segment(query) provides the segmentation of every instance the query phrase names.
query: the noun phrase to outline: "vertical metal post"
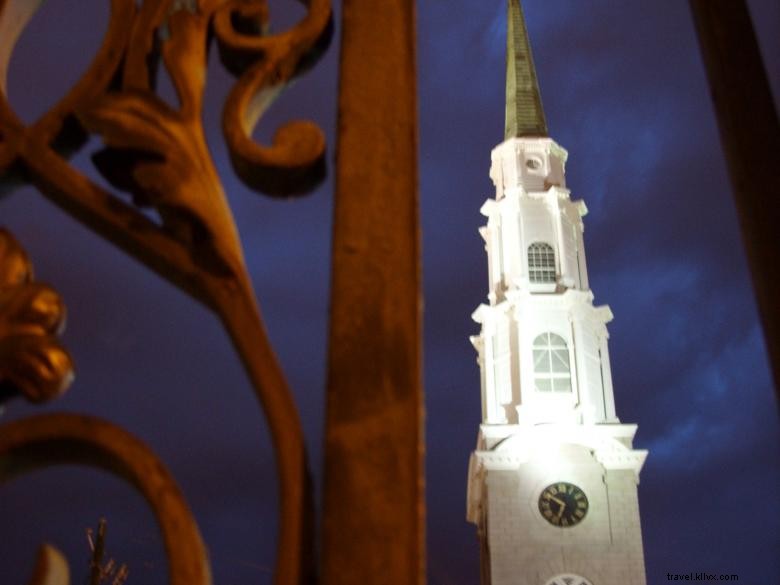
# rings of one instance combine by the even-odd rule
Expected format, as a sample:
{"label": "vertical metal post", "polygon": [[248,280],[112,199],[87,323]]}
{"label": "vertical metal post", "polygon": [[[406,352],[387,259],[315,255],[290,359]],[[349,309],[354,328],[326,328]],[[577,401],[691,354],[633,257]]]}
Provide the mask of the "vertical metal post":
{"label": "vertical metal post", "polygon": [[776,391],[780,399],[780,304],[777,300],[780,293],[780,263],[777,258],[780,209],[776,194],[780,178],[780,126],[748,10],[744,0],[690,0],[704,63],[709,82],[734,193],[735,201],[775,381]]}
{"label": "vertical metal post", "polygon": [[345,0],[342,7],[342,30],[337,157],[326,425],[322,565],[322,584],[420,584],[424,582],[423,409],[421,375],[421,282],[418,201],[415,21],[413,0]]}

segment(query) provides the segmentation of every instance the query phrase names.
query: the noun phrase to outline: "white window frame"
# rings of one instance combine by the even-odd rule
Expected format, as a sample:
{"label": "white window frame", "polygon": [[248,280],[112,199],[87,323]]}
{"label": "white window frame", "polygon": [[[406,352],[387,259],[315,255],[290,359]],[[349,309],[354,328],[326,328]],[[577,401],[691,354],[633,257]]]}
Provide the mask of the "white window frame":
{"label": "white window frame", "polygon": [[[573,391],[571,365],[571,359],[569,347],[565,339],[556,333],[549,331],[537,335],[534,339],[532,346],[534,388],[537,393],[549,395],[562,395],[569,394]],[[540,388],[539,382],[548,382],[549,388]]]}
{"label": "white window frame", "polygon": [[555,576],[546,582],[545,585],[593,585],[590,581],[583,577],[578,575],[568,573]]}

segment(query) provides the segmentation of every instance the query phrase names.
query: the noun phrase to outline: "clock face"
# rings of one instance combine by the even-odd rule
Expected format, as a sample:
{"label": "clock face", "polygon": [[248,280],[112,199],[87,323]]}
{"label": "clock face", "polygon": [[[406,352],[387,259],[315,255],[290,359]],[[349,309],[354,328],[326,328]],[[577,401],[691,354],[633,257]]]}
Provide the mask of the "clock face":
{"label": "clock face", "polygon": [[585,517],[588,511],[588,500],[584,492],[578,486],[565,482],[557,482],[546,487],[540,495],[538,503],[540,513],[552,525],[560,527],[570,527],[579,524]]}

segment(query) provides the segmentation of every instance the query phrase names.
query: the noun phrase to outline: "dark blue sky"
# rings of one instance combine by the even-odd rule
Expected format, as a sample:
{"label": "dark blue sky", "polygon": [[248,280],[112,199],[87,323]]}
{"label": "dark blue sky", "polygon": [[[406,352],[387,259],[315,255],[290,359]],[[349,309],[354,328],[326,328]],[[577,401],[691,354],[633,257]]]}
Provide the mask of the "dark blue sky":
{"label": "dark blue sky", "polygon": [[[649,584],[665,582],[666,572],[738,573],[741,583],[767,583],[780,572],[780,463],[778,418],[717,131],[686,2],[524,0],[550,134],[569,151],[568,180],[574,196],[587,202],[586,244],[591,284],[598,304],[609,304],[615,314],[610,342],[618,414],[623,422],[639,423],[636,446],[651,450],[641,478],[640,499]],[[62,410],[91,413],[116,422],[151,444],[178,479],[200,523],[217,584],[269,583],[277,518],[273,457],[261,413],[224,332],[206,310],[74,222],[29,188],[0,200],[0,223],[16,234],[35,261],[38,278],[57,287],[70,309],[65,341],[77,361],[77,381],[63,399],[42,409],[14,403],[3,417],[6,421],[34,412]],[[467,337],[478,330],[469,315],[486,296],[486,259],[477,229],[484,221],[478,209],[493,190],[488,177],[490,151],[503,137],[504,1],[427,0],[418,6],[421,193],[424,249],[429,577],[430,585],[467,585],[479,582],[475,528],[465,523],[466,466],[480,420],[478,368]],[[236,215],[250,270],[273,340],[298,399],[317,476],[320,472],[332,182],[305,199],[282,203],[251,193],[233,178],[218,128],[221,105],[232,82],[212,56],[206,122],[211,147]],[[85,527],[104,514],[109,520],[109,552],[131,565],[131,583],[164,584],[161,544],[148,509],[132,490],[104,473],[56,468],[4,485],[0,505],[0,583],[25,583],[38,541],[50,541],[68,553],[78,583],[86,557]],[[75,81],[98,46],[107,16],[107,2],[80,0],[77,12],[72,2],[49,2],[22,38],[9,73],[9,99],[24,120],[33,121]],[[256,135],[266,139],[282,119],[311,116],[327,131],[333,161],[338,42],[318,67],[284,94]],[[776,95],[780,81],[780,7],[769,0],[750,1]],[[277,30],[293,22],[302,12],[293,1],[270,1]],[[73,162],[86,169],[93,140]],[[777,188],[767,185],[768,205]]]}

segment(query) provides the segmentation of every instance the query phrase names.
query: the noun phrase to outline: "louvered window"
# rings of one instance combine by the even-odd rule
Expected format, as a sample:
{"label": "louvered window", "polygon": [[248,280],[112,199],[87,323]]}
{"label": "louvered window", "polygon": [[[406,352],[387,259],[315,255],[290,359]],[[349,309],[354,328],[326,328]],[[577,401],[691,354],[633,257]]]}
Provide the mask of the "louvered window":
{"label": "louvered window", "polygon": [[534,242],[528,248],[528,257],[529,279],[531,283],[553,283],[556,281],[555,258],[554,250],[549,244],[541,242]]}

